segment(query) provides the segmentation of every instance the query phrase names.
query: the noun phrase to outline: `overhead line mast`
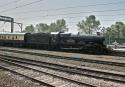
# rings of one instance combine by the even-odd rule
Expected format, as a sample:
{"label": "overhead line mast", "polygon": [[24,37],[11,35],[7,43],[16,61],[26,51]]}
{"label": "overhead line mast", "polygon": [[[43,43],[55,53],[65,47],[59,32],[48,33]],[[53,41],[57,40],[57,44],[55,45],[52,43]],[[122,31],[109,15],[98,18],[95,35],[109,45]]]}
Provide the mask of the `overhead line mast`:
{"label": "overhead line mast", "polygon": [[11,23],[11,33],[15,32],[14,31],[14,23],[18,24],[21,29],[21,33],[22,31],[22,23],[14,22],[14,18],[5,16],[1,16],[0,14],[0,21],[9,22]]}
{"label": "overhead line mast", "polygon": [[0,16],[0,21],[9,22],[11,23],[11,33],[13,33],[14,27],[14,18],[5,16]]}

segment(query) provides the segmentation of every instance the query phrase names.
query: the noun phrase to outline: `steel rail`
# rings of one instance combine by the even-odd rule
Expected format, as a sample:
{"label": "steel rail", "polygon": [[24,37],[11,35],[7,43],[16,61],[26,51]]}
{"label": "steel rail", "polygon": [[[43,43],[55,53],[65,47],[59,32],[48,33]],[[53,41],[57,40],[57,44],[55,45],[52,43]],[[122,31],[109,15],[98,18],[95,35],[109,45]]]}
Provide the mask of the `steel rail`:
{"label": "steel rail", "polygon": [[64,77],[57,75],[46,72],[36,69],[30,68],[31,67],[27,67],[24,65],[20,64],[10,61],[12,62],[2,59],[0,59],[0,60],[10,64],[10,65],[14,65],[19,67],[24,68],[31,70],[36,71],[40,73],[42,73],[53,76],[54,77],[60,78],[64,80],[66,80],[73,83],[85,86],[90,87],[98,87],[87,83],[86,83],[75,80],[70,79],[66,77]]}
{"label": "steel rail", "polygon": [[[86,69],[82,68],[75,67],[64,65],[63,65],[52,63],[45,62],[33,60],[27,59],[16,57],[8,56],[4,56],[8,58],[4,58],[4,59],[15,62],[28,64],[38,66],[52,69],[66,72],[71,73],[73,73],[86,76],[92,77],[100,79],[104,79],[105,80],[118,82],[123,83],[125,83],[125,75],[124,74],[120,74],[108,72],[101,71],[95,70]],[[123,79],[115,78],[110,78],[110,76],[117,77],[119,77]]]}
{"label": "steel rail", "polygon": [[48,57],[61,59],[72,60],[85,62],[92,63],[100,64],[109,65],[116,66],[125,67],[125,63],[119,62],[105,61],[97,60],[91,59],[87,59],[72,57],[66,57],[57,55],[45,54],[39,53],[29,52],[16,50],[4,49],[0,49],[1,51],[5,51],[19,53],[27,54],[41,56]]}
{"label": "steel rail", "polygon": [[0,68],[5,70],[8,71],[9,71],[17,75],[19,75],[28,79],[35,82],[41,84],[39,85],[44,85],[50,87],[56,87],[54,86],[49,84],[41,81],[28,76],[15,71],[4,66],[0,65]]}

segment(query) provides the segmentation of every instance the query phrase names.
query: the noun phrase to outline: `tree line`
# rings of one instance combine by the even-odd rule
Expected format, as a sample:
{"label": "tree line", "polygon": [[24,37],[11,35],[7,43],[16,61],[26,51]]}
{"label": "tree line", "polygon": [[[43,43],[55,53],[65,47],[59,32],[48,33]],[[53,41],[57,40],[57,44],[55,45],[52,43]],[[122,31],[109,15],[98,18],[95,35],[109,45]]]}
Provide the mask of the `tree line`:
{"label": "tree line", "polygon": [[[120,43],[125,43],[125,24],[122,22],[115,22],[115,24],[113,24],[109,27],[105,28],[106,27],[99,26],[101,25],[100,21],[96,19],[95,15],[91,15],[87,17],[83,20],[79,21],[76,25],[78,27],[78,31],[81,33],[88,34],[92,34],[98,32],[96,31],[100,31],[100,33],[102,33],[106,38],[106,43],[110,44],[115,41],[119,42]],[[35,26],[31,24],[32,25],[26,26],[26,27],[24,31],[22,32],[43,32],[47,33],[54,32],[64,31],[68,31],[67,24],[66,26],[66,21],[64,19],[61,19],[57,20],[58,21],[52,23],[49,25],[44,23],[40,23]]]}
{"label": "tree line", "polygon": [[49,25],[44,23],[40,23],[35,26],[31,24],[32,25],[26,26],[25,30],[23,30],[23,32],[27,32],[31,33],[36,32],[42,32],[46,33],[55,32],[64,31],[68,31],[68,29],[66,25],[66,21],[63,19],[59,19],[61,20],[57,20],[54,24],[54,22]]}

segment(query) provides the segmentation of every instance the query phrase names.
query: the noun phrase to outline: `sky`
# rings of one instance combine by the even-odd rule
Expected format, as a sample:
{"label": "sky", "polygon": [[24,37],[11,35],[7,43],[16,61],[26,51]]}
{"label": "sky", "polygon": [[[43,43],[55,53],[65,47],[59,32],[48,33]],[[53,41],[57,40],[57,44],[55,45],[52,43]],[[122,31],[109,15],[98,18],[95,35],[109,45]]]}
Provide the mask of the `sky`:
{"label": "sky", "polygon": [[[115,23],[117,21],[121,21],[125,22],[125,1],[123,0],[40,0],[42,1],[38,0],[0,0],[0,15],[4,16],[8,16],[14,18],[15,22],[23,23],[23,28],[24,30],[25,26],[32,24],[44,23],[51,24],[49,23],[54,22],[58,19],[65,19],[67,24],[68,29],[69,27],[69,32],[76,33],[78,28],[76,25],[79,21],[84,20],[85,20],[86,17],[90,15],[95,15],[97,20],[99,20],[101,24],[100,27],[108,27]],[[1,21],[0,24],[0,31],[10,31],[10,25],[9,23],[5,23]],[[18,25],[16,23],[15,25],[15,31],[19,31],[20,29]]]}

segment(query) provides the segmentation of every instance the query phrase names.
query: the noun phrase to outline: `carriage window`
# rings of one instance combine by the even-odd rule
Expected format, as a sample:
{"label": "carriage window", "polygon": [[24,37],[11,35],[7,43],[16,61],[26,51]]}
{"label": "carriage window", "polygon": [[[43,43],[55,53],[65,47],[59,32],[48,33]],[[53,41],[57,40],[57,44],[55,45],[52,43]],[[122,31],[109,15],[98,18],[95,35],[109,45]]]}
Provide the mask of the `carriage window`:
{"label": "carriage window", "polygon": [[17,35],[16,38],[17,40]]}
{"label": "carriage window", "polygon": [[14,40],[14,36],[12,36],[12,40]]}
{"label": "carriage window", "polygon": [[6,39],[6,36],[4,36],[4,39]]}
{"label": "carriage window", "polygon": [[8,40],[10,38],[8,35]]}

